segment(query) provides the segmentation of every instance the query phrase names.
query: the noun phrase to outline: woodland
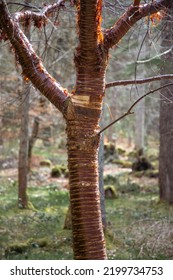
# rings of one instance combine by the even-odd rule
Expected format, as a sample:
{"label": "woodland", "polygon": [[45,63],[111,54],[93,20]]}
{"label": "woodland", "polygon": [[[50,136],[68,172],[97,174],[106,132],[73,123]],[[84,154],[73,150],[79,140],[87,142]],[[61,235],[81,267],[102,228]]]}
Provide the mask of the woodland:
{"label": "woodland", "polygon": [[54,259],[58,260],[123,259],[173,259],[173,82],[173,3],[169,0],[73,0],[48,0],[44,1],[32,0],[0,0],[0,260],[31,260]]}

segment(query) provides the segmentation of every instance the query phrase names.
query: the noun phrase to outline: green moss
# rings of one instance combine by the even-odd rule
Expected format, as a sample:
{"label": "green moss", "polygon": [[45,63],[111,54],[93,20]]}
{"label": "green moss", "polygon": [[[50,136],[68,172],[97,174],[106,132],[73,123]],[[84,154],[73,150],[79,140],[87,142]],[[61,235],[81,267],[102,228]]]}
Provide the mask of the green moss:
{"label": "green moss", "polygon": [[62,176],[62,175],[66,178],[67,178],[69,173],[68,174],[68,170],[66,166],[64,165],[57,165],[53,167],[51,171],[51,176],[53,177],[57,177],[57,178]]}
{"label": "green moss", "polygon": [[138,178],[142,178],[144,176],[150,178],[158,178],[159,172],[158,170],[148,170],[144,171],[145,170],[141,171],[134,171],[130,174],[134,174],[132,175]]}
{"label": "green moss", "polygon": [[115,185],[118,181],[117,177],[109,174],[105,176],[104,179],[104,184],[107,185]]}
{"label": "green moss", "polygon": [[140,186],[138,184],[129,182],[130,183],[123,184],[118,187],[119,192],[124,193],[136,193],[140,192]]}
{"label": "green moss", "polygon": [[51,176],[54,177],[59,178],[62,174],[61,166],[57,165],[53,167],[51,171]]}
{"label": "green moss", "polygon": [[135,150],[131,151],[130,151],[127,156],[128,156],[129,161],[130,160],[134,160],[135,159],[137,155],[137,151]]}
{"label": "green moss", "polygon": [[25,243],[12,243],[7,246],[5,250],[5,254],[6,256],[10,254],[20,254],[24,253],[27,249],[28,248],[28,244],[27,242]]}
{"label": "green moss", "polygon": [[124,156],[126,153],[127,152],[123,149],[119,147],[118,149],[117,147],[117,153],[120,155]]}
{"label": "green moss", "polygon": [[50,246],[50,240],[47,238],[45,237],[43,238],[38,239],[34,240],[33,238],[32,243],[30,240],[30,245],[33,247],[37,247],[35,248],[40,247],[41,248]]}
{"label": "green moss", "polygon": [[132,163],[130,161],[122,160],[116,160],[116,159],[111,162],[118,165],[119,165],[123,168],[131,168],[132,167]]}
{"label": "green moss", "polygon": [[119,196],[117,189],[116,190],[115,186],[111,185],[105,185],[104,188],[105,194],[105,198],[110,199],[117,199]]}
{"label": "green moss", "polygon": [[[28,189],[29,197],[38,210],[26,209],[24,212],[17,208],[17,187],[13,187],[9,181],[5,179],[0,182],[0,199],[0,259],[11,260],[22,260],[26,259],[33,260],[61,259],[70,260],[73,258],[72,244],[72,234],[71,230],[64,230],[63,228],[66,215],[69,204],[69,195],[68,191],[62,189],[61,183],[56,182],[56,187],[51,185],[46,186],[30,187]],[[173,208],[165,203],[158,203],[158,186],[135,186],[129,178],[129,174],[121,174],[114,176],[108,176],[113,182],[106,185],[112,185],[117,190],[119,195],[118,199],[105,199],[108,228],[105,232],[108,257],[110,259],[172,259],[172,240],[170,234],[173,222]],[[120,192],[124,189],[124,193]]]}

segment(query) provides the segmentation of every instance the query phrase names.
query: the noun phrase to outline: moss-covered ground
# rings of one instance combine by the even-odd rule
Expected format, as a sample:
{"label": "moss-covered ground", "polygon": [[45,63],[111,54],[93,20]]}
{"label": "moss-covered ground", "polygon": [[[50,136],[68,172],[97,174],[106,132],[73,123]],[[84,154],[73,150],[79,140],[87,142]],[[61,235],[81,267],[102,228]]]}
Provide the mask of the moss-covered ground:
{"label": "moss-covered ground", "polygon": [[[17,183],[14,181],[9,181],[8,178],[0,178],[0,259],[73,259],[71,230],[63,230],[65,218],[69,204],[69,193],[67,189],[63,189],[60,182],[52,184],[36,186],[29,186],[28,191],[28,195],[30,202],[30,209],[26,210],[18,209],[17,204]],[[173,209],[168,205],[158,203],[158,190],[157,186],[145,186],[138,188],[128,188],[123,185],[123,193],[119,184],[118,189],[119,195],[114,199],[106,199],[107,226],[106,237],[107,250],[109,259],[173,259]]]}

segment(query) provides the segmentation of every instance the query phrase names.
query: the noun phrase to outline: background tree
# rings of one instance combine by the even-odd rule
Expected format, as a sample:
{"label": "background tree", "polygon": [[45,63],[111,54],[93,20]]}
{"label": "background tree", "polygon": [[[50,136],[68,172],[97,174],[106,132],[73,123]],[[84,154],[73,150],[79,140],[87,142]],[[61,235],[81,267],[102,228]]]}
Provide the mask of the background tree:
{"label": "background tree", "polygon": [[[161,201],[165,201],[173,205],[173,171],[172,167],[173,153],[172,136],[173,138],[173,95],[172,93],[173,89],[173,85],[170,86],[161,90],[160,101],[160,143],[159,166],[159,177],[160,199]],[[167,16],[163,19],[162,32],[162,38],[161,49],[163,53],[165,52],[173,46],[173,2],[171,2],[171,7]],[[171,51],[162,56],[161,74],[173,73],[173,52]],[[164,85],[167,83],[172,83],[172,79],[166,81],[162,80],[160,85]]]}
{"label": "background tree", "polygon": [[[19,186],[18,195],[18,204],[19,208],[27,208],[28,206],[27,188],[28,176],[28,169],[29,163],[28,159],[29,141],[29,109],[30,97],[30,85],[24,82],[23,89],[21,96],[21,104],[20,108],[21,114],[21,120],[20,141],[19,151],[18,176],[18,182]],[[24,32],[29,41],[30,41],[30,25],[29,25],[25,28]],[[25,0],[24,4],[28,5],[32,2],[30,0]]]}
{"label": "background tree", "polygon": [[100,137],[99,128],[99,124],[102,108],[102,102],[105,90],[105,75],[110,48],[117,45],[135,23],[143,17],[156,12],[165,7],[169,7],[169,1],[159,1],[138,7],[140,1],[134,1],[134,5],[129,6],[124,13],[114,25],[103,32],[101,28],[102,0],[82,0],[76,3],[78,20],[77,22],[79,42],[75,55],[76,79],[76,83],[74,91],[70,93],[57,82],[50,75],[45,69],[40,59],[36,54],[32,47],[20,28],[18,24],[21,20],[25,26],[32,19],[37,27],[45,24],[47,19],[55,10],[65,6],[65,1],[60,1],[46,7],[39,13],[34,12],[18,13],[13,18],[10,14],[4,0],[0,0],[0,18],[1,38],[10,40],[16,55],[17,60],[22,67],[23,75],[32,81],[33,84],[62,113],[66,121],[67,129],[68,163],[70,178],[70,197],[72,213],[73,241],[75,259],[106,259],[106,254],[100,207],[100,202],[98,182],[98,149]]}

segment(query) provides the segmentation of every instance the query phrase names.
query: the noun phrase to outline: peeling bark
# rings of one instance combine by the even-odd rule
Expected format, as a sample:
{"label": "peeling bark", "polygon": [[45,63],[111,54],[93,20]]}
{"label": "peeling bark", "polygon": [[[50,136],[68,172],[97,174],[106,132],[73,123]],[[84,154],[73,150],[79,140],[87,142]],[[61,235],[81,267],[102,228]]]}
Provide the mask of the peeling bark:
{"label": "peeling bark", "polygon": [[24,78],[31,80],[36,89],[41,90],[39,91],[65,115],[66,109],[66,102],[68,99],[68,94],[67,90],[62,88],[60,84],[47,72],[42,63],[40,58],[36,54],[32,47],[32,46],[27,38],[19,27],[18,23],[13,20],[8,13],[6,6],[4,5],[4,1],[0,0],[0,28],[3,28],[15,52],[17,62],[22,66],[23,74]]}
{"label": "peeling bark", "polygon": [[69,121],[67,126],[68,144],[69,173],[70,187],[70,197],[72,213],[73,242],[75,259],[105,259],[106,257],[105,243],[104,239],[100,206],[100,200],[98,178],[98,151],[99,139],[91,136],[93,135],[96,129],[96,125],[92,118],[86,117],[86,115],[76,114],[76,121]]}
{"label": "peeling bark", "polygon": [[[68,158],[72,220],[74,255],[75,259],[107,259],[106,253],[101,214],[98,175],[98,149],[100,138],[100,134],[106,129],[102,129],[99,133],[99,124],[102,108],[102,102],[105,90],[105,73],[107,65],[109,49],[117,44],[120,40],[137,21],[143,17],[155,12],[168,6],[169,1],[160,0],[143,6],[131,6],[112,28],[103,33],[101,29],[102,0],[78,0],[76,5],[78,14],[77,22],[79,38],[79,44],[76,50],[75,56],[76,76],[76,86],[74,91],[69,95],[68,91],[62,88],[47,72],[26,38],[20,29],[18,23],[13,21],[10,17],[4,5],[5,1],[0,0],[0,27],[5,33],[5,39],[9,39],[15,51],[17,58],[23,69],[23,75],[30,79],[36,88],[44,95],[61,111],[65,118],[67,123],[67,136]],[[124,115],[120,119],[132,113],[131,111],[135,105],[142,97],[134,103]],[[141,1],[133,1],[138,4]]]}
{"label": "peeling bark", "polygon": [[118,43],[135,24],[136,22],[145,17],[153,14],[158,12],[159,11],[170,7],[171,1],[172,0],[157,0],[159,1],[154,1],[150,4],[147,4],[139,6],[130,6],[127,10],[118,20],[115,24],[114,26],[109,29],[105,30],[104,35],[104,47],[107,49],[111,48],[116,45],[118,44]]}

